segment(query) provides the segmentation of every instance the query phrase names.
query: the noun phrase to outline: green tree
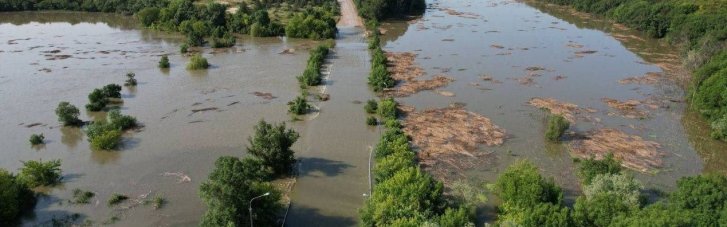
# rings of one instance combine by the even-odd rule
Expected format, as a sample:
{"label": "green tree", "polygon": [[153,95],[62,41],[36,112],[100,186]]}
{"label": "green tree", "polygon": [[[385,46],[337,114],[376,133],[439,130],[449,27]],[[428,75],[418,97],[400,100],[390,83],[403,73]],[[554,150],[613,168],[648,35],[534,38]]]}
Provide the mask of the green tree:
{"label": "green tree", "polygon": [[593,157],[588,159],[582,160],[578,166],[578,175],[581,179],[582,183],[586,185],[591,184],[592,179],[597,175],[606,174],[617,174],[621,172],[621,163],[617,160],[615,160],[613,154],[609,153],[602,160],[597,160]]}
{"label": "green tree", "polygon": [[209,67],[209,64],[206,58],[202,57],[200,54],[196,54],[192,56],[189,63],[188,63],[186,68],[189,70],[193,70],[206,69]]}
{"label": "green tree", "polygon": [[48,186],[56,184],[60,182],[61,178],[61,160],[53,160],[45,162],[41,160],[39,161],[31,160],[23,162],[23,166],[20,170],[20,172],[18,175],[18,179],[29,187]]}
{"label": "green tree", "polygon": [[509,209],[520,209],[534,206],[540,203],[550,203],[558,205],[561,204],[563,196],[562,191],[551,179],[547,179],[541,176],[537,168],[529,161],[522,160],[516,162],[507,168],[497,179],[495,185],[495,192],[503,202],[502,207],[506,211]]}
{"label": "green tree", "polygon": [[532,226],[555,227],[564,227],[573,226],[572,220],[570,214],[570,210],[566,207],[561,206],[550,203],[539,203],[535,207],[526,209],[522,214],[522,219],[521,226]]}
{"label": "green tree", "polygon": [[301,96],[296,97],[293,101],[288,102],[288,106],[289,106],[288,112],[293,114],[298,115],[306,114],[312,106],[306,101],[305,97],[301,95]]}
{"label": "green tree", "polygon": [[298,133],[291,129],[286,129],[285,123],[282,123],[273,125],[261,120],[254,128],[255,132],[254,136],[248,138],[249,144],[250,144],[247,148],[248,153],[262,160],[263,164],[271,168],[276,176],[290,174],[293,168],[295,161],[294,151],[289,148],[296,142],[299,137]]}
{"label": "green tree", "polygon": [[159,19],[160,9],[155,7],[147,7],[136,13],[137,18],[144,26],[149,27]]}
{"label": "green tree", "polygon": [[29,143],[30,141],[31,145],[35,145],[44,144],[44,140],[45,138],[43,134],[32,134],[29,140]]}
{"label": "green tree", "polygon": [[[208,209],[202,218],[200,226],[247,226],[249,222],[248,206],[253,205],[253,217],[256,225],[263,226],[271,226],[274,224],[281,206],[278,202],[281,196],[274,186],[260,180],[261,171],[268,168],[258,162],[250,161],[242,161],[238,158],[234,157],[225,156],[219,158],[215,163],[215,167],[209,176],[208,180],[202,183],[200,187],[200,196],[208,207]],[[263,196],[255,200],[253,204],[250,204],[250,199],[266,193],[271,193],[267,196]]]}
{"label": "green tree", "polygon": [[31,190],[16,177],[12,173],[0,168],[0,225],[5,225],[12,226],[17,220],[23,210],[33,206],[35,202],[35,198]]}
{"label": "green tree", "polygon": [[466,208],[461,207],[456,209],[447,208],[443,214],[439,218],[439,226],[444,227],[475,227],[474,223],[472,222],[473,218],[470,214],[471,212]]}
{"label": "green tree", "polygon": [[562,115],[549,115],[547,120],[547,124],[546,137],[549,141],[553,142],[557,142],[567,129],[569,128],[570,124]]}
{"label": "green tree", "polygon": [[80,112],[78,108],[74,106],[67,102],[60,102],[56,109],[55,110],[56,115],[58,116],[58,120],[62,123],[67,126],[76,126],[81,124],[82,122],[79,118]]}
{"label": "green tree", "polygon": [[122,87],[120,85],[116,84],[109,84],[101,88],[104,97],[107,98],[121,98],[121,96],[120,92],[122,89]]}
{"label": "green tree", "polygon": [[164,69],[168,68],[170,67],[170,63],[167,55],[163,55],[160,60],[158,64],[158,67]]}

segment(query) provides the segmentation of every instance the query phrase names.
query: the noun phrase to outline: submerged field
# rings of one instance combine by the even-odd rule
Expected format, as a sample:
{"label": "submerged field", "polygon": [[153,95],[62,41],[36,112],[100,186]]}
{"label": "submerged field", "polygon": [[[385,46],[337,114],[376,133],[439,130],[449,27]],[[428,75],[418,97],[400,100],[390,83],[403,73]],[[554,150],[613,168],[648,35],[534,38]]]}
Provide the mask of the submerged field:
{"label": "submerged field", "polygon": [[[367,88],[369,53],[363,31],[356,18],[348,17],[340,24],[335,47],[326,61],[324,83],[314,89],[331,96],[328,102],[315,102],[316,112],[292,123],[285,104],[298,95],[299,87],[296,78],[306,66],[308,51],[319,43],[315,41],[277,37],[264,38],[241,36],[233,47],[221,49],[193,48],[212,64],[208,70],[185,70],[191,56],[178,53],[184,36],[141,28],[133,18],[114,14],[67,12],[21,12],[0,14],[0,102],[5,107],[0,114],[0,144],[4,145],[0,167],[13,171],[23,166],[20,161],[62,159],[62,185],[40,189],[46,193],[35,206],[35,216],[23,218],[26,225],[48,224],[76,213],[83,219],[100,223],[117,217],[120,226],[196,225],[205,210],[197,191],[220,155],[242,156],[253,126],[261,119],[277,122],[287,121],[302,137],[293,147],[298,158],[298,179],[290,195],[292,202],[286,226],[351,225],[358,223],[358,211],[369,192],[369,157],[381,127],[366,126],[362,103],[376,95]],[[612,153],[649,189],[673,190],[677,178],[704,173],[727,174],[727,144],[709,138],[709,124],[687,108],[684,96],[689,74],[681,68],[677,51],[658,40],[600,18],[579,14],[567,8],[510,1],[459,0],[455,1],[429,1],[422,17],[385,21],[381,25],[381,45],[391,64],[390,70],[399,84],[379,95],[396,97],[405,114],[401,120],[423,167],[447,185],[461,179],[474,185],[494,182],[496,176],[516,160],[528,159],[565,189],[567,203],[572,203],[581,190],[572,159]],[[120,111],[135,116],[144,127],[125,133],[119,151],[92,150],[82,130],[61,126],[53,112],[58,103],[65,100],[82,108],[91,90],[110,83],[122,84],[128,72],[135,72],[138,86],[122,89]],[[560,144],[545,141],[547,111],[562,114],[571,125]],[[149,195],[164,195],[169,204],[160,210],[135,204],[134,199]],[[87,206],[68,203],[75,188],[92,191],[97,195]],[[122,207],[108,208],[105,200],[114,193],[124,193],[133,198]],[[478,213],[478,223],[493,221],[495,198]],[[30,147],[28,136],[43,133],[47,144]],[[81,119],[85,121],[106,118],[102,115],[82,110]],[[170,69],[157,68],[161,55],[169,55]]]}

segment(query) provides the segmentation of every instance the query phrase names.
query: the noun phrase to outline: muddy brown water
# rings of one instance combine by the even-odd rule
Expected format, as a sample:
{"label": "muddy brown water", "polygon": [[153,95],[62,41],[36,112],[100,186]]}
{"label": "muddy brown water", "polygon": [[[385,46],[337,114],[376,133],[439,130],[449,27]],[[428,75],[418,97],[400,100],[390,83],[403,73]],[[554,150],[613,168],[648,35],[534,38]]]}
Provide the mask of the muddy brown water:
{"label": "muddy brown water", "polygon": [[[201,50],[214,67],[205,71],[184,70],[188,57],[179,54],[178,47],[184,39],[177,35],[140,29],[131,18],[112,14],[52,12],[37,13],[0,13],[0,123],[0,142],[4,145],[0,167],[14,171],[22,165],[21,160],[63,159],[64,184],[47,190],[48,195],[39,200],[34,217],[25,217],[24,225],[48,224],[53,217],[59,218],[75,213],[98,224],[114,216],[120,217],[119,226],[195,226],[205,209],[196,192],[218,157],[224,155],[243,156],[245,144],[254,124],[262,118],[275,122],[291,120],[285,104],[299,93],[296,77],[304,68],[308,49],[316,44],[307,40],[241,37],[235,47],[223,50]],[[573,169],[574,165],[564,146],[544,143],[544,112],[525,103],[532,97],[551,97],[600,111],[592,115],[600,119],[599,123],[578,121],[574,128],[577,133],[603,127],[615,128],[658,142],[666,153],[664,169],[652,174],[633,173],[649,187],[670,190],[677,178],[706,172],[727,173],[726,144],[709,139],[709,126],[681,102],[668,102],[669,108],[652,109],[648,118],[641,120],[608,115],[609,109],[602,98],[643,100],[647,98],[683,100],[684,91],[678,80],[649,85],[622,85],[617,82],[624,78],[662,71],[654,54],[673,55],[669,48],[636,32],[613,29],[613,25],[600,19],[578,17],[563,8],[506,1],[457,0],[453,1],[430,1],[425,15],[416,21],[395,21],[382,25],[387,31],[383,38],[384,50],[416,52],[417,61],[427,72],[426,78],[443,72],[456,80],[440,90],[455,93],[451,98],[427,90],[399,100],[418,109],[445,107],[455,102],[465,104],[467,110],[482,114],[507,131],[509,135],[502,146],[482,148],[482,152],[492,152],[488,161],[466,172],[466,178],[473,182],[490,182],[514,160],[527,158],[537,164],[545,174],[564,186],[571,200],[580,191]],[[289,123],[303,135],[294,148],[301,159],[300,176],[291,196],[293,201],[286,226],[357,225],[357,208],[363,204],[368,188],[367,166],[370,146],[375,143],[379,129],[367,127],[361,103],[372,96],[365,86],[369,65],[365,41],[357,28],[341,28],[337,47],[328,61],[330,74],[324,89],[332,96],[328,102],[316,103],[321,111],[306,121]],[[139,84],[135,89],[123,88],[121,112],[135,116],[146,126],[139,131],[126,134],[120,152],[92,151],[79,129],[60,127],[53,111],[59,101],[69,101],[82,109],[89,91],[109,83],[122,83],[128,71],[136,72]],[[126,210],[106,207],[106,199],[114,192],[129,194],[132,198],[149,193],[162,195],[170,202],[161,210],[142,205]],[[67,202],[74,188],[90,190],[98,194],[89,205],[72,205]],[[530,85],[522,85],[517,79],[527,76],[526,67],[543,67]],[[43,133],[48,141],[45,146],[32,148],[27,141],[32,133]],[[161,54],[169,54],[173,68],[161,71],[156,66]],[[191,182],[178,182],[178,178],[164,173],[181,173],[190,177]],[[82,111],[82,120],[93,120],[104,116]],[[480,221],[491,221],[492,209],[485,208]],[[277,98],[269,100],[256,96],[255,92],[268,93]],[[493,83],[480,79],[483,74],[503,83]],[[641,39],[615,39],[619,35],[632,35]],[[277,54],[288,48],[296,49],[295,54]],[[456,16],[443,8],[465,13]],[[192,112],[207,108],[218,108],[211,111]],[[590,54],[576,54],[588,50],[597,51]]]}
{"label": "muddy brown water", "polygon": [[[466,104],[466,109],[487,116],[495,124],[506,130],[509,136],[501,146],[481,148],[482,152],[493,153],[485,164],[468,170],[465,176],[452,172],[451,176],[465,178],[474,183],[492,183],[500,172],[516,159],[528,159],[535,163],[546,176],[553,177],[566,191],[568,203],[580,193],[572,159],[565,145],[546,143],[544,137],[546,115],[543,110],[527,105],[527,101],[534,97],[551,97],[561,101],[575,103],[581,107],[598,109],[592,116],[599,121],[577,121],[572,131],[583,133],[596,128],[614,128],[660,143],[664,153],[664,167],[654,173],[632,173],[648,187],[667,191],[674,188],[677,178],[709,172],[726,174],[727,144],[709,139],[709,127],[697,114],[689,111],[683,101],[685,76],[669,65],[678,54],[674,48],[637,32],[622,28],[604,19],[575,15],[568,8],[504,0],[477,1],[473,0],[429,1],[426,13],[420,18],[384,23],[384,51],[411,52],[418,54],[416,61],[428,72],[426,78],[443,73],[456,80],[440,90],[455,93],[454,97],[446,97],[434,91],[425,91],[399,100],[420,110],[430,108],[442,108],[454,103]],[[645,100],[649,98],[663,102],[665,106],[654,110],[648,109],[649,115],[646,119],[629,119],[616,115],[608,115],[615,111],[600,100],[604,98]],[[618,84],[619,79],[643,75],[649,72],[663,72],[668,79],[654,85]],[[523,84],[518,79],[528,77],[528,67],[543,67],[530,82]],[[493,210],[491,204],[480,216],[480,221],[492,221]],[[482,80],[482,76],[489,76],[500,84]],[[660,65],[670,69],[667,73]]]}

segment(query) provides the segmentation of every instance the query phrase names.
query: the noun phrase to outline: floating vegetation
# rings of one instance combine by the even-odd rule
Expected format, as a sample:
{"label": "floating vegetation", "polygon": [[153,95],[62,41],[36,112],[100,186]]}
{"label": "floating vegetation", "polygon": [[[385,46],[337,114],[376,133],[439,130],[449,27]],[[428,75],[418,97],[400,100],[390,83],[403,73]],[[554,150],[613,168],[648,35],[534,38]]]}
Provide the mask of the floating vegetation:
{"label": "floating vegetation", "polygon": [[662,166],[662,159],[663,153],[659,151],[661,145],[655,142],[645,140],[638,136],[629,135],[617,129],[605,128],[589,132],[583,139],[575,140],[571,143],[570,148],[571,154],[577,157],[584,159],[593,157],[598,160],[605,158],[609,153],[613,153],[614,157],[621,162],[621,166],[641,172],[652,172]]}
{"label": "floating vegetation", "polygon": [[73,190],[73,198],[72,203],[79,204],[87,204],[91,201],[89,200],[95,196],[95,195],[96,194],[90,191],[84,191],[80,189],[77,188]]}

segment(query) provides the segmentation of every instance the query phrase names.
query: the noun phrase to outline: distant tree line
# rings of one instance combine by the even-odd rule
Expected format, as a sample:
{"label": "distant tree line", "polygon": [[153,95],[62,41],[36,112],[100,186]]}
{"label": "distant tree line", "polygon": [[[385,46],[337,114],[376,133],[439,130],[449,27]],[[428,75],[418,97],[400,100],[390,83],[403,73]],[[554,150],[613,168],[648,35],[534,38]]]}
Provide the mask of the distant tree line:
{"label": "distant tree line", "polygon": [[355,0],[358,7],[359,13],[361,16],[368,20],[380,20],[388,18],[399,17],[409,15],[417,15],[423,13],[426,7],[426,3],[425,0]]}
{"label": "distant tree line", "polygon": [[689,97],[692,106],[711,122],[711,126],[713,130],[712,136],[718,139],[727,140],[727,94],[727,25],[727,1],[711,0],[700,1],[682,0],[664,0],[660,1],[642,0],[538,0],[545,2],[571,6],[581,11],[602,15],[633,28],[643,31],[656,38],[665,38],[673,44],[682,46],[684,51],[684,65],[689,69],[694,71]]}

